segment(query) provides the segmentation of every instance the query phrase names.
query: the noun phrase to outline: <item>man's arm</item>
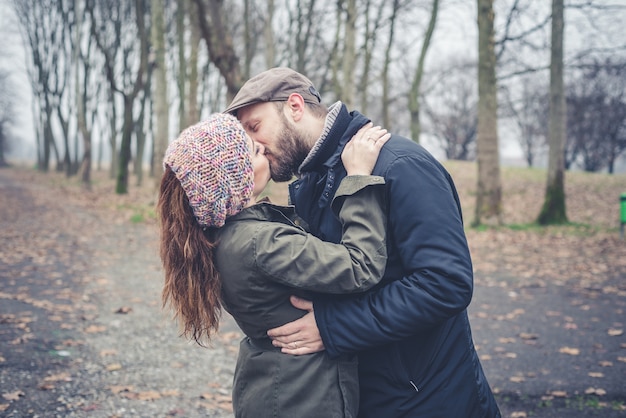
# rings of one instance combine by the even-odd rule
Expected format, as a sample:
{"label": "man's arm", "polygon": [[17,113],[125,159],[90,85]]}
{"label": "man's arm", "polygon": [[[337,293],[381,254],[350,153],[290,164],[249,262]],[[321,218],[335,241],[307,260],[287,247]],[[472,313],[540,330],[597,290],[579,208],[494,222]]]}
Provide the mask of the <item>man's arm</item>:
{"label": "man's arm", "polygon": [[[330,355],[359,351],[408,337],[442,322],[464,310],[471,300],[473,285],[471,261],[455,193],[445,173],[439,170],[433,161],[412,156],[400,158],[391,165],[386,175],[390,199],[390,243],[400,258],[390,262],[404,266],[403,276],[361,297],[338,301],[320,299],[315,301],[315,318],[324,346]],[[306,350],[314,350],[318,345],[310,319],[290,323],[292,334],[295,329],[309,345]],[[269,336],[281,335],[277,341],[283,345],[293,343],[282,328],[270,331]],[[396,268],[393,274],[400,274]],[[389,264],[388,271],[394,267]]]}

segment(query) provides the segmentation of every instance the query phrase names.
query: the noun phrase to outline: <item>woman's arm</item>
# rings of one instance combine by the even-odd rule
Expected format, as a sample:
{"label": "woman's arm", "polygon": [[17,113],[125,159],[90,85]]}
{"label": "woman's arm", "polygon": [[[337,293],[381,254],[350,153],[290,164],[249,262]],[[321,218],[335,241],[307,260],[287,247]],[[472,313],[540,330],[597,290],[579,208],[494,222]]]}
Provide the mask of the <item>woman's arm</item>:
{"label": "woman's arm", "polygon": [[261,226],[254,235],[255,261],[257,268],[269,278],[289,286],[325,293],[347,293],[367,290],[379,282],[384,272],[387,257],[386,248],[386,221],[384,205],[384,178],[370,175],[382,147],[389,137],[385,130],[370,124],[361,129],[345,147],[342,158],[349,174],[342,181],[333,199],[332,206],[342,225],[342,241],[338,244],[325,242],[302,230],[288,225],[277,225],[271,222]]}

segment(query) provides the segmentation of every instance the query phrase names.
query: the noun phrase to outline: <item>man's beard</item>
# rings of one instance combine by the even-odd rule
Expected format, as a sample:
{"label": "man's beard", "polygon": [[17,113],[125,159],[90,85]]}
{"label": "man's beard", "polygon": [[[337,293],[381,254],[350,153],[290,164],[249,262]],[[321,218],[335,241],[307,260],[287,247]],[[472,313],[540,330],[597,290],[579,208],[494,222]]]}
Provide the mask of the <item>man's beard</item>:
{"label": "man's beard", "polygon": [[307,139],[304,135],[297,131],[295,127],[291,125],[285,116],[280,112],[282,123],[282,127],[274,147],[273,160],[270,166],[271,177],[276,182],[281,182],[290,181],[298,172],[299,167],[307,156],[310,150]]}

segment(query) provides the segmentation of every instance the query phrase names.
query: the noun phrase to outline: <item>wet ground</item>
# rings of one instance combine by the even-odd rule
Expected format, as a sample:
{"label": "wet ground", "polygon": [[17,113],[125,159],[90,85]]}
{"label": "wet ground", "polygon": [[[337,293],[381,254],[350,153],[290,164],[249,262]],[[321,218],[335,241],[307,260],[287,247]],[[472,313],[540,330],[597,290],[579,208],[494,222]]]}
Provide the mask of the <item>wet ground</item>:
{"label": "wet ground", "polygon": [[[230,388],[240,334],[228,316],[224,319],[220,339],[208,350],[184,341],[160,305],[161,270],[157,252],[157,235],[153,223],[132,223],[128,219],[105,216],[102,212],[74,202],[63,188],[42,184],[36,175],[0,169],[0,417],[231,417]],[[469,310],[474,337],[484,368],[505,417],[626,417],[626,336],[625,332],[626,278],[621,273],[605,272],[601,285],[573,285],[563,281],[528,281],[522,274],[477,271],[474,298]]]}

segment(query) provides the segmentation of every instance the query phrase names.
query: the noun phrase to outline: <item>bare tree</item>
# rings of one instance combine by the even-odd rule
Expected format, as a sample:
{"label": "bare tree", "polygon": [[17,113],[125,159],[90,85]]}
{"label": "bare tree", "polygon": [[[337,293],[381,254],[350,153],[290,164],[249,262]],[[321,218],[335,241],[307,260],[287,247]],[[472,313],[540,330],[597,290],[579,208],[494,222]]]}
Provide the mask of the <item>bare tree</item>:
{"label": "bare tree", "polygon": [[[178,66],[177,83],[179,100],[178,103],[178,130],[182,131],[188,124],[186,109],[187,93],[186,87],[187,83],[186,30],[186,20],[190,6],[189,0],[176,0],[176,30],[178,53],[176,64]],[[153,46],[155,54],[159,55],[159,48],[162,48],[162,57],[156,56],[157,76],[157,92],[161,87],[160,82],[168,80],[159,78],[166,76],[165,59],[165,40],[163,34],[155,35],[153,26],[153,36],[162,36],[162,45],[158,46],[155,44]],[[151,1],[155,23],[160,26],[158,31],[165,31],[163,4],[160,1],[158,5]],[[157,102],[156,106],[158,115],[162,110]],[[163,64],[163,69],[158,67]],[[194,15],[190,15],[190,21]],[[163,62],[159,62],[162,58]],[[164,74],[160,74],[161,70]],[[153,38],[153,43],[156,42]]]}
{"label": "bare tree", "polygon": [[15,92],[11,86],[9,78],[9,73],[3,70],[4,71],[0,71],[0,149],[0,168],[8,166],[8,164],[5,153],[10,150],[11,132],[11,128],[14,123],[14,112]]}
{"label": "bare tree", "polygon": [[274,32],[273,28],[273,24],[275,12],[275,0],[267,0],[265,20],[263,26],[263,34],[265,42],[265,64],[267,68],[271,68],[275,66],[276,57],[275,40]]}
{"label": "bare tree", "polygon": [[437,84],[430,88],[429,94],[425,97],[423,106],[425,115],[424,132],[433,137],[444,152],[447,159],[473,161],[476,157],[477,107],[478,98],[476,88],[476,65],[472,63],[463,63],[459,64],[447,63],[444,69],[431,74],[432,78],[437,80]]}
{"label": "bare tree", "polygon": [[510,94],[505,94],[507,115],[511,117],[519,129],[519,134],[518,141],[523,153],[525,160],[529,167],[533,166],[536,162],[537,156],[541,154],[545,147],[547,142],[548,130],[548,120],[549,96],[546,92],[547,89],[540,82],[525,76],[520,82],[521,91],[517,100],[513,100]]}
{"label": "bare tree", "polygon": [[429,23],[423,40],[421,50],[414,74],[411,89],[409,93],[409,101],[408,105],[410,114],[411,134],[413,140],[419,143],[421,134],[420,113],[420,94],[421,82],[423,77],[426,54],[429,48],[437,20],[439,5],[439,0],[433,0]]}
{"label": "bare tree", "polygon": [[[165,56],[165,35],[164,8],[161,0],[152,0],[152,42],[155,61],[154,62],[155,81],[154,90],[155,117],[157,124],[154,134],[154,149],[152,167],[160,167],[164,157],[168,142],[169,128],[168,94],[167,87],[167,72]],[[184,0],[178,0],[179,7]],[[158,180],[161,177],[156,174]]]}
{"label": "bare tree", "polygon": [[38,134],[41,138],[41,142],[38,141],[38,166],[40,170],[47,171],[49,167],[51,151],[55,153],[57,164],[57,169],[62,169],[62,161],[56,144],[53,126],[53,118],[59,102],[59,95],[65,82],[63,68],[70,63],[63,61],[65,48],[62,41],[63,22],[58,13],[57,3],[52,0],[13,0],[12,4],[16,15],[18,19],[24,42],[30,53],[30,64],[27,69],[28,75],[35,98],[33,106],[39,120]]}
{"label": "bare tree", "polygon": [[365,22],[365,28],[364,39],[362,48],[363,52],[363,70],[357,87],[361,97],[361,102],[360,109],[364,114],[368,114],[368,104],[371,99],[369,93],[370,83],[371,79],[370,75],[372,68],[372,61],[377,44],[379,30],[382,25],[383,17],[383,9],[386,2],[380,1],[378,6],[375,10],[373,19],[370,17],[372,6],[371,0],[367,0],[364,8]]}
{"label": "bare tree", "polygon": [[497,126],[497,111],[498,107],[496,77],[495,71],[496,61],[494,46],[494,21],[493,0],[478,0],[478,50],[479,54],[478,71],[478,92],[479,96],[478,105],[477,149],[478,173],[477,196],[474,225],[489,224],[501,224],[501,202],[502,196],[500,174],[498,137]]}
{"label": "bare tree", "polygon": [[566,126],[566,108],[563,75],[563,49],[564,27],[564,0],[552,0],[552,33],[550,73],[550,98],[549,121],[549,159],[547,183],[544,203],[537,220],[540,225],[567,223],[565,197],[565,174],[564,157]]}
{"label": "bare tree", "polygon": [[198,102],[200,77],[199,70],[199,55],[200,43],[202,39],[200,31],[198,19],[194,18],[196,12],[196,8],[195,4],[190,3],[188,9],[190,16],[190,53],[188,65],[189,71],[189,88],[188,92],[187,119],[190,124],[195,123],[200,120],[200,106]]}
{"label": "bare tree", "polygon": [[215,65],[224,79],[227,91],[227,100],[230,101],[238,91],[242,84],[242,78],[238,56],[233,45],[233,39],[230,34],[223,7],[223,1],[219,0],[193,0],[197,8],[197,16],[202,36],[206,44],[211,62]]}
{"label": "bare tree", "polygon": [[388,42],[383,63],[383,68],[381,77],[382,85],[382,116],[383,126],[390,130],[392,129],[392,123],[391,125],[389,106],[390,102],[389,70],[391,63],[391,52],[395,34],[397,18],[400,7],[400,0],[393,0],[389,26]]}
{"label": "bare tree", "polygon": [[[116,193],[125,194],[128,190],[129,164],[131,157],[131,142],[135,125],[134,110],[136,97],[143,91],[147,68],[148,52],[148,35],[145,24],[145,0],[136,0],[132,2],[121,0],[87,0],[86,8],[91,18],[91,33],[104,57],[105,70],[111,92],[116,93],[122,97],[124,111],[122,129],[122,139],[118,163],[116,179]],[[117,78],[118,68],[122,76]]]}
{"label": "bare tree", "polygon": [[583,68],[581,74],[574,78],[569,85],[567,96],[567,134],[565,162],[567,167],[580,159],[583,167],[586,171],[595,172],[607,168],[611,174],[614,170],[614,163],[626,148],[626,63],[615,63],[609,59],[601,62],[596,61],[589,64]]}
{"label": "bare tree", "polygon": [[342,94],[340,98],[348,108],[352,108],[354,104],[354,68],[356,60],[356,36],[357,4],[356,0],[346,0],[344,34],[344,44],[342,58]]}
{"label": "bare tree", "polygon": [[[93,45],[93,38],[87,34],[84,38],[83,33],[85,29],[83,2],[82,0],[74,0],[74,8],[76,15],[76,19],[75,40],[73,49],[76,68],[75,71],[76,106],[77,110],[76,116],[77,120],[77,126],[83,142],[83,153],[80,170],[82,183],[85,188],[90,189],[91,185],[92,151],[92,130],[97,113],[98,105],[98,99],[101,89],[101,84],[97,82],[95,91],[92,90],[88,92],[88,87],[93,76],[93,58],[91,53]],[[85,42],[82,41],[86,38]]]}

